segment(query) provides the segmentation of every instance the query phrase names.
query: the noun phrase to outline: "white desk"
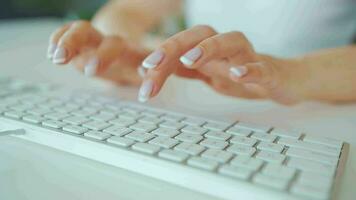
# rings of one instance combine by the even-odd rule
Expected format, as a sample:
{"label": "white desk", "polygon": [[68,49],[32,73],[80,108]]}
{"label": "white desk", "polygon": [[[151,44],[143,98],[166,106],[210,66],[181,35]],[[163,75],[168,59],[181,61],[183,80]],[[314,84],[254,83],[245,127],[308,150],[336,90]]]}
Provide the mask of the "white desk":
{"label": "white desk", "polygon": [[[116,199],[215,199],[210,197],[123,170],[46,147],[10,137],[0,137],[0,199],[54,200],[59,199],[103,199],[107,200]],[[248,101],[223,97],[218,95],[206,88],[201,89],[201,83],[184,81],[172,78],[159,97],[154,100],[151,104],[198,115],[220,119],[236,119],[289,128],[298,128],[308,133],[330,136],[347,141],[351,144],[350,152],[338,199],[342,200],[351,199],[356,195],[354,188],[356,177],[355,171],[356,163],[355,159],[356,141],[356,105],[344,105],[336,106],[313,103],[307,103],[293,107],[285,107],[268,102]],[[103,81],[87,79],[70,67],[56,67],[46,60],[47,39],[50,32],[59,25],[57,21],[45,21],[9,22],[0,22],[0,74],[9,75],[35,81],[49,81],[77,88],[95,88],[96,90],[119,93],[130,99],[134,99],[137,92],[135,88],[117,88]]]}

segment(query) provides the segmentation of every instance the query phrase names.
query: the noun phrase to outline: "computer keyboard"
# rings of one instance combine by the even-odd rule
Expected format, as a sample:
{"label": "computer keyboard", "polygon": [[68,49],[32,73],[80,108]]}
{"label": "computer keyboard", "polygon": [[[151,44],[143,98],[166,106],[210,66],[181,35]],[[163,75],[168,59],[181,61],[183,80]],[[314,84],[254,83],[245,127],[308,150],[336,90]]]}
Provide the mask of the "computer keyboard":
{"label": "computer keyboard", "polygon": [[225,199],[282,199],[334,199],[337,192],[338,184],[347,156],[349,145],[337,139],[322,137],[260,125],[238,121],[232,122],[210,120],[159,109],[100,95],[71,92],[49,85],[35,84],[8,78],[0,78],[0,126],[8,129],[21,128],[26,129],[26,134],[13,136],[35,142],[98,161],[178,185],[193,190]]}

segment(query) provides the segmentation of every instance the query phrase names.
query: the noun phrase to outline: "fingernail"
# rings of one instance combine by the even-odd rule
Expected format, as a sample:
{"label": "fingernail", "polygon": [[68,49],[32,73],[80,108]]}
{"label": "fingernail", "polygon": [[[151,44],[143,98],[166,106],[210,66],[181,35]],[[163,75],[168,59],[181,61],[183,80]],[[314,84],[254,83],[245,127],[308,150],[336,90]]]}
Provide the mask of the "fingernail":
{"label": "fingernail", "polygon": [[246,67],[247,66],[239,66],[237,67],[231,67],[230,70],[230,74],[235,77],[239,78],[242,77],[247,74],[248,70]]}
{"label": "fingernail", "polygon": [[202,54],[202,52],[200,48],[198,47],[196,47],[192,49],[187,52],[182,56],[181,55],[180,60],[186,67],[190,68],[191,64],[192,66]]}
{"label": "fingernail", "polygon": [[156,50],[147,57],[146,57],[142,63],[142,66],[146,68],[150,69],[154,68],[160,63],[164,56],[164,53],[160,50]]}
{"label": "fingernail", "polygon": [[53,56],[53,54],[54,54],[57,47],[58,46],[54,44],[50,44],[47,51],[47,56],[50,60]]}
{"label": "fingernail", "polygon": [[56,48],[56,49],[53,56],[53,63],[57,64],[61,64],[61,63],[65,62],[67,54],[65,49],[63,47],[60,47]]}
{"label": "fingernail", "polygon": [[85,65],[84,70],[84,75],[90,77],[96,74],[97,69],[98,65],[98,60],[95,58],[93,58]]}
{"label": "fingernail", "polygon": [[138,101],[143,102],[149,101],[147,100],[149,99],[153,89],[153,81],[149,80],[147,80],[142,83],[144,84],[142,84],[138,94]]}
{"label": "fingernail", "polygon": [[137,71],[140,77],[143,78],[146,74],[146,69],[141,66],[137,68]]}

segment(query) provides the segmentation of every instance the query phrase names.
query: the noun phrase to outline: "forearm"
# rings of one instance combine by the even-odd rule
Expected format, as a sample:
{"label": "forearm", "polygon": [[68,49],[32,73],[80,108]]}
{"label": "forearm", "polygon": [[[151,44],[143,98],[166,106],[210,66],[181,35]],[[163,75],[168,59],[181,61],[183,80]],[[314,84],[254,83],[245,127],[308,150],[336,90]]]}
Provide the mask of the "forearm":
{"label": "forearm", "polygon": [[298,59],[299,62],[302,66],[304,72],[303,85],[307,99],[332,102],[341,102],[356,101],[356,45],[351,45],[349,46],[325,50],[315,53],[307,55],[302,58]]}
{"label": "forearm", "polygon": [[120,35],[126,38],[134,40],[138,40],[148,31],[154,26],[156,25],[165,17],[179,11],[180,10],[181,0],[116,0],[112,0],[99,11],[94,18],[93,21],[94,26],[104,34],[107,35]]}

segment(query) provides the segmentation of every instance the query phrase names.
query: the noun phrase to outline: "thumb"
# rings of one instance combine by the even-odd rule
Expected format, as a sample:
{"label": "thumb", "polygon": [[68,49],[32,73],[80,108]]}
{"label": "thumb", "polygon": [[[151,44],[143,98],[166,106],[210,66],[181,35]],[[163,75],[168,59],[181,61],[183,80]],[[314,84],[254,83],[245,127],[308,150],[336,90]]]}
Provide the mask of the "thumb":
{"label": "thumb", "polygon": [[291,79],[291,74],[296,75],[294,72],[295,68],[291,66],[291,67],[264,62],[259,62],[257,63],[249,63],[242,66],[231,67],[229,76],[232,81],[243,84],[255,84],[260,86],[268,91],[270,97],[280,103],[289,105],[294,104],[300,101],[302,96],[301,91],[298,85],[296,78]]}
{"label": "thumb", "polygon": [[268,90],[273,90],[280,86],[283,78],[283,76],[276,66],[267,64],[268,63],[262,62],[259,62],[255,63],[250,63],[240,66],[234,66],[230,68],[230,79],[235,82],[242,83],[253,83],[259,85],[264,88]]}

